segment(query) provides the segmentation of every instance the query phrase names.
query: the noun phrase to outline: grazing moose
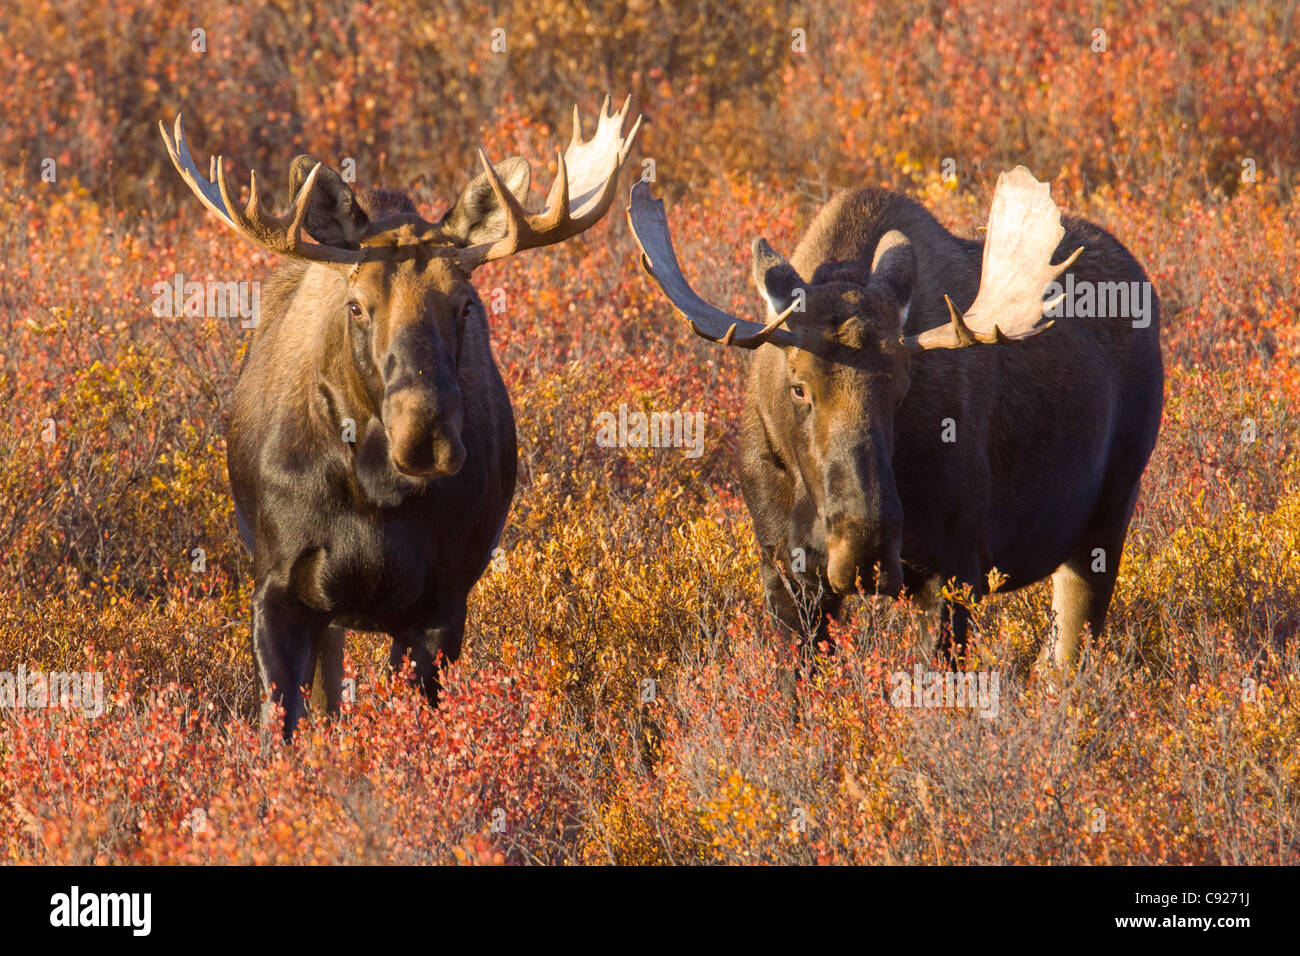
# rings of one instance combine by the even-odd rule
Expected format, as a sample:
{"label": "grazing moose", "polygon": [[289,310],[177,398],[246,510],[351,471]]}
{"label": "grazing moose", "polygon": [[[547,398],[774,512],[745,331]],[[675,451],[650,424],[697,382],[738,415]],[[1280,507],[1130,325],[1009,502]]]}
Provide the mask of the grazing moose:
{"label": "grazing moose", "polygon": [[228,467],[241,537],[253,555],[252,644],[263,689],[284,707],[284,734],[289,738],[304,709],[300,687],[319,680],[330,712],[341,702],[343,627],[390,633],[395,667],[409,651],[422,691],[434,702],[438,691],[437,655],[454,662],[461,649],[468,593],[486,568],[500,538],[516,481],[516,434],[511,404],[491,353],[486,312],[469,279],[476,267],[527,249],[558,243],[593,226],[607,212],[641,120],[622,136],[630,99],[617,114],[603,106],[594,138],[583,142],[576,106],[573,133],[542,213],[525,212],[531,178],[527,161],[516,156],[494,167],[480,149],[482,170],[440,221],[425,221],[405,194],[378,189],[354,194],[337,172],[302,154],[290,166],[291,209],[280,218],[264,213],[254,172],[246,205],[233,201],[219,156],[204,180],[191,156],[179,116],[173,136],[161,127],[170,157],[187,184],[212,213],[246,239],[293,260],[274,274],[237,384],[228,437]]}
{"label": "grazing moose", "polygon": [[821,210],[789,262],[759,238],[753,245],[753,279],[769,310],[763,324],[732,316],[704,302],[685,281],[672,246],[662,203],[640,182],[632,190],[628,215],[647,269],[700,337],[753,350],[742,422],[740,481],[757,535],[767,607],[790,630],[823,642],[845,596],[864,590],[893,595],[905,587],[939,618],[944,647],[954,659],[962,654],[969,620],[965,606],[942,599],[942,586],[951,578],[985,595],[989,571],[998,570],[1008,591],[1052,575],[1056,626],[1041,655],[1064,667],[1076,661],[1083,627],[1101,633],[1140,481],[1157,436],[1164,397],[1158,306],[1143,268],[1113,236],[1084,220],[1062,219],[1047,186],[1019,167],[998,177],[984,243],[954,237],[924,208],[902,195],[871,187],[842,193]]}

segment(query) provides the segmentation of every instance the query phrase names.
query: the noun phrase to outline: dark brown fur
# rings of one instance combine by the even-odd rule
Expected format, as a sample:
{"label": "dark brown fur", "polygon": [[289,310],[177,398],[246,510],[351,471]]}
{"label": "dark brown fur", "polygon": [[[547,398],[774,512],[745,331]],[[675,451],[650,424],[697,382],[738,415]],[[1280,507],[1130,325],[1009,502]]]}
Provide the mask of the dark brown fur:
{"label": "dark brown fur", "polygon": [[[341,695],[343,627],[390,633],[395,665],[409,652],[420,684],[431,699],[437,695],[436,657],[453,662],[461,650],[468,592],[486,568],[502,533],[516,478],[516,433],[509,398],[492,357],[485,309],[453,251],[500,233],[497,205],[483,176],[477,177],[445,220],[426,223],[403,194],[376,190],[355,197],[335,172],[322,169],[307,222],[314,237],[333,245],[374,250],[372,259],[355,266],[288,263],[271,278],[235,393],[228,443],[228,465],[241,535],[254,556],[253,645],[264,687],[285,707],[285,732],[289,735],[304,710],[300,689],[319,669],[326,707],[336,709]],[[315,162],[306,156],[294,162],[293,192]],[[527,179],[515,177],[513,187],[527,195]],[[355,425],[355,441],[346,441],[347,419]]]}
{"label": "dark brown fur", "polygon": [[[782,624],[825,641],[826,620],[857,587],[895,594],[901,585],[935,603],[940,585],[952,577],[983,595],[990,569],[1009,575],[1003,590],[1019,588],[1053,574],[1060,637],[1057,663],[1073,660],[1084,624],[1097,634],[1104,622],[1139,481],[1156,440],[1164,395],[1157,299],[1147,328],[1116,318],[1058,318],[1051,328],[1022,342],[912,353],[898,339],[948,322],[944,293],[964,312],[977,296],[983,243],[953,237],[918,203],[878,188],[840,194],[821,211],[790,260],[755,260],[758,289],[780,310],[795,287],[806,289],[807,311],[790,319],[803,347],[762,346],[751,367],[742,430],[741,484],[757,531],[768,604]],[[1085,251],[1070,269],[1077,281],[1148,281],[1143,269],[1116,239],[1091,223],[1068,218],[1054,262],[1081,245]],[[958,653],[965,636],[966,612],[944,606],[946,625]],[[873,265],[880,239],[895,229],[908,241]],[[955,429],[955,443],[942,441],[946,421]],[[807,568],[798,572],[799,548]]]}

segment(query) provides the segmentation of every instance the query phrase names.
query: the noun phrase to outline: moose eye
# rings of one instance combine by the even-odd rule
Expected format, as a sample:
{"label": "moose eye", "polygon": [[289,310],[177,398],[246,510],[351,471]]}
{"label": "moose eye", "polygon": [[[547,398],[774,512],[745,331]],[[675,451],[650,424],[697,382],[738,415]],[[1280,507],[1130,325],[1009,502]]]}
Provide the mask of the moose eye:
{"label": "moose eye", "polygon": [[470,316],[473,309],[473,300],[467,300],[461,308],[459,316],[459,322],[464,323]]}
{"label": "moose eye", "polygon": [[796,400],[802,402],[809,401],[807,392],[804,386],[800,384],[796,384],[791,387],[791,393]]}
{"label": "moose eye", "polygon": [[348,308],[349,316],[354,320],[361,321],[364,317],[364,311],[358,302],[354,300],[348,303]]}

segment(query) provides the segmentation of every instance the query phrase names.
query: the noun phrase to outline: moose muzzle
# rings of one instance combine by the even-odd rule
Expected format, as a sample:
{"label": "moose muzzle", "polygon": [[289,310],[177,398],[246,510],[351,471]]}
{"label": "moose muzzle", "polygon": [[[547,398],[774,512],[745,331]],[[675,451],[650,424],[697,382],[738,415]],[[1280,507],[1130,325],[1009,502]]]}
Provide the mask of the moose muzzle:
{"label": "moose muzzle", "polygon": [[835,594],[851,594],[860,591],[896,596],[902,588],[902,568],[900,558],[902,543],[902,511],[889,462],[873,447],[856,448],[832,461],[826,470],[825,526],[828,561],[827,578]]}
{"label": "moose muzzle", "polygon": [[437,393],[411,387],[387,393],[384,400],[383,419],[388,440],[390,460],[397,471],[410,477],[431,478],[455,475],[464,463],[466,452],[460,437],[463,415],[459,402],[440,401]]}

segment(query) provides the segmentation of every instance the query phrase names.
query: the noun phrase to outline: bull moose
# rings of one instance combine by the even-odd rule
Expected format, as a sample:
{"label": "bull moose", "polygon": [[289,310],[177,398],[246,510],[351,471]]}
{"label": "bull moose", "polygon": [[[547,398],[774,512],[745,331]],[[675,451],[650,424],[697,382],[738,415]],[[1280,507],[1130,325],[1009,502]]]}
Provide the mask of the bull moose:
{"label": "bull moose", "polygon": [[1064,667],[1076,662],[1085,625],[1097,636],[1103,627],[1140,481],[1157,437],[1164,398],[1158,303],[1142,267],[1119,241],[1093,223],[1061,216],[1047,186],[1019,167],[998,177],[983,242],[955,237],[919,204],[895,192],[867,187],[838,194],[819,213],[788,262],[760,238],[753,243],[753,280],[768,309],[763,323],[732,316],[700,299],[682,275],[662,206],[643,181],[633,186],[628,213],[645,267],[700,337],[753,350],[741,426],[740,485],[757,534],[767,608],[802,640],[820,643],[846,596],[863,591],[895,595],[906,587],[937,620],[949,658],[961,658],[969,625],[968,607],[943,588],[954,579],[978,597],[989,592],[988,574],[996,568],[1006,591],[1052,576],[1055,625],[1040,658]]}
{"label": "bull moose", "polygon": [[272,276],[237,385],[229,427],[227,463],[241,538],[253,555],[252,644],[263,689],[284,708],[284,735],[290,737],[305,707],[300,688],[318,680],[327,709],[336,711],[341,699],[344,627],[389,633],[394,666],[410,652],[416,677],[429,700],[437,701],[437,660],[455,661],[462,645],[468,593],[487,567],[502,533],[516,480],[516,432],[510,400],[492,356],[486,312],[469,279],[485,263],[572,237],[598,223],[609,207],[642,120],[622,135],[631,99],[616,113],[602,106],[596,132],[584,142],[576,105],[572,141],[558,157],[558,173],[541,213],[526,212],[531,176],[527,161],[515,156],[494,167],[480,148],[482,171],[436,223],[422,218],[407,193],[375,189],[354,193],[338,172],[303,154],[290,164],[290,209],[279,217],[264,212],[255,172],[243,206],[230,195],[220,156],[204,180],[190,153],[179,115],[172,135],[160,124],[172,163],[206,208],[241,236],[290,260]]}

